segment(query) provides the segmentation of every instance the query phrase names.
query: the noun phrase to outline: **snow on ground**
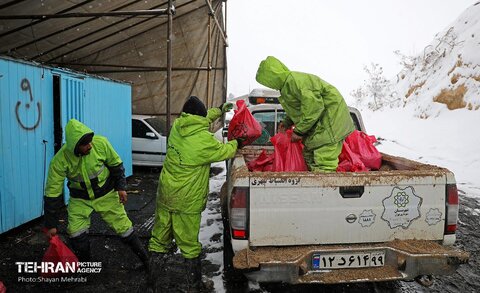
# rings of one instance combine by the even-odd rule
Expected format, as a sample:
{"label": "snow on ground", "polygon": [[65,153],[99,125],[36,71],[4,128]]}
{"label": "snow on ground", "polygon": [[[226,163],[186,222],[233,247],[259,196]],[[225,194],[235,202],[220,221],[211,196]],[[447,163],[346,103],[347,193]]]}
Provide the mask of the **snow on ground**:
{"label": "snow on ground", "polygon": [[[202,214],[202,218],[199,238],[204,250],[207,251],[206,259],[210,261],[212,264],[220,266],[218,271],[215,276],[211,278],[214,283],[214,291],[220,293],[226,292],[223,280],[223,225],[220,208],[220,198],[216,198],[213,200],[210,198],[205,209]],[[226,173],[225,162],[218,162],[211,165],[213,167],[223,168],[222,172],[217,175],[210,178],[209,193],[219,193],[222,186],[226,179]],[[250,282],[249,281],[248,286],[250,290],[261,291],[258,283]],[[222,235],[218,238],[213,236],[214,239],[220,241],[212,241],[212,235]]]}
{"label": "snow on ground", "polygon": [[[199,238],[204,250],[209,251],[216,251],[207,253],[206,259],[210,261],[213,264],[220,266],[218,274],[212,278],[214,284],[215,292],[225,292],[223,282],[223,226],[220,208],[220,199],[219,197],[214,200],[208,200],[207,207],[203,212]],[[225,161],[211,164],[212,167],[219,167],[223,168],[223,171],[217,175],[210,178],[209,193],[219,193],[222,186],[226,178],[226,174]],[[212,241],[212,236],[220,234],[222,236],[217,239],[220,241]]]}
{"label": "snow on ground", "polygon": [[377,147],[381,152],[404,157],[414,160],[447,168],[455,174],[458,188],[465,192],[467,196],[474,197],[480,200],[480,133],[477,128],[480,123],[480,113],[463,109],[451,111],[442,111],[441,115],[422,120],[413,116],[414,109],[408,108],[387,109],[380,111],[361,110],[365,126],[368,133],[382,139]]}

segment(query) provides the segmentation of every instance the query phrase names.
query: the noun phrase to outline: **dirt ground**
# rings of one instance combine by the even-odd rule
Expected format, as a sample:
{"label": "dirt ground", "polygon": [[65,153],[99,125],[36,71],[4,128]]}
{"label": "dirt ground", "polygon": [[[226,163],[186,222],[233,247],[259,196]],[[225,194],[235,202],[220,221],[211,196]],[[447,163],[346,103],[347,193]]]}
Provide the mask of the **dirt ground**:
{"label": "dirt ground", "polygon": [[[16,262],[41,262],[48,245],[48,241],[41,231],[44,219],[38,219],[23,225],[0,236],[0,279],[4,284],[8,292],[146,292],[146,275],[140,261],[130,250],[100,218],[98,214],[93,213],[91,227],[89,232],[91,241],[92,253],[92,261],[101,262],[101,272],[84,275],[72,275],[78,279],[48,282],[40,278],[39,273],[18,273]],[[153,219],[155,207],[155,199],[158,177],[160,170],[153,168],[134,168],[134,175],[127,178],[129,199],[125,206],[128,214],[142,242],[147,246],[153,224]],[[163,280],[165,292],[176,292],[180,290],[185,282],[185,267],[181,254],[175,253],[170,256],[167,262],[169,270],[169,276]],[[59,235],[68,246],[66,230],[66,211],[64,210],[61,217],[61,224],[59,228]],[[203,274],[208,276],[220,270],[218,266],[213,266],[207,261],[203,260]]]}
{"label": "dirt ground", "polygon": [[[38,274],[18,273],[15,262],[40,262],[49,244],[41,231],[43,219],[37,219],[8,232],[0,235],[0,278],[9,292],[146,292],[146,276],[139,260],[102,221],[97,214],[93,214],[90,232],[92,244],[92,257],[94,261],[101,262],[102,271],[97,274],[82,275],[85,281],[56,282],[50,283],[42,281],[24,280],[28,278],[37,278]],[[256,284],[246,281],[238,283],[224,283],[216,287],[216,292],[378,292],[480,292],[480,231],[478,227],[480,216],[477,211],[480,205],[478,201],[462,194],[457,246],[471,253],[469,264],[462,265],[454,276],[436,276],[434,285],[428,289],[414,282],[392,282],[336,285],[330,286],[316,285]],[[154,168],[134,168],[134,175],[128,178],[129,198],[126,209],[143,243],[147,245],[153,223],[155,199],[159,170]],[[185,281],[185,269],[182,256],[178,253],[171,254],[167,262],[168,274],[164,279],[164,292],[180,292]],[[221,266],[207,260],[203,254],[202,259],[202,274],[209,279],[223,275]],[[60,237],[67,241],[65,219],[66,213],[61,217],[64,221],[59,229]],[[221,242],[223,236],[219,233],[213,235],[211,240]],[[209,194],[209,203],[215,202],[218,193]],[[208,206],[211,210],[220,212],[217,206]],[[219,252],[206,249],[205,254]],[[217,173],[222,170],[212,170]]]}

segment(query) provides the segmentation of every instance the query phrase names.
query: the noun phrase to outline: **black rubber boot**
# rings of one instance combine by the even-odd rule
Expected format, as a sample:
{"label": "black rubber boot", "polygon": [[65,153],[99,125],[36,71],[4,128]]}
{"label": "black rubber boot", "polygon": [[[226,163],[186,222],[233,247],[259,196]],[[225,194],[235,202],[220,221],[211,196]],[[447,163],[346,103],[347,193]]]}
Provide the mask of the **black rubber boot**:
{"label": "black rubber boot", "polygon": [[89,262],[91,261],[91,257],[90,240],[87,233],[83,233],[75,237],[70,238],[70,243],[73,251],[77,257],[80,263],[81,262]]}
{"label": "black rubber boot", "polygon": [[196,257],[196,258],[189,259],[185,259],[186,268],[187,272],[186,278],[187,284],[187,292],[192,293],[196,293],[201,291],[202,285],[201,262],[200,257]]}
{"label": "black rubber boot", "polygon": [[146,270],[149,271],[149,258],[148,253],[146,249],[134,231],[133,233],[132,233],[128,236],[122,239],[131,249],[139,258],[145,267]]}
{"label": "black rubber boot", "polygon": [[166,263],[166,254],[157,252],[150,251],[150,255],[149,264],[150,271],[148,272],[147,281],[148,286],[152,290],[148,292],[153,292],[157,293],[162,292],[166,292],[164,289],[168,287],[163,288],[162,285],[169,285],[167,284],[163,284],[165,281],[166,273],[165,275],[166,269],[165,265]]}

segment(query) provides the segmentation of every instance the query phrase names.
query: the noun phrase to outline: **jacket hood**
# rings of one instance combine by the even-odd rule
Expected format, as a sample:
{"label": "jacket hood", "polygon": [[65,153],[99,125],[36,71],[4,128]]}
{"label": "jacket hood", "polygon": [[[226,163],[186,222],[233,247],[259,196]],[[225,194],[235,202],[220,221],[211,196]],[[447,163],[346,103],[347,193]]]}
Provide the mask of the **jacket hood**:
{"label": "jacket hood", "polygon": [[66,148],[70,151],[75,154],[75,151],[78,143],[84,136],[89,135],[93,135],[94,132],[88,127],[79,121],[75,119],[70,119],[65,128],[66,144]]}
{"label": "jacket hood", "polygon": [[265,60],[261,61],[258,69],[256,75],[256,81],[265,86],[273,89],[280,90],[283,86],[287,78],[291,72],[281,61],[276,58],[272,56],[268,56]]}
{"label": "jacket hood", "polygon": [[180,117],[176,120],[174,126],[179,134],[179,135],[184,137],[189,136],[197,132],[209,127],[209,122],[207,118],[201,116],[185,113],[181,113]]}

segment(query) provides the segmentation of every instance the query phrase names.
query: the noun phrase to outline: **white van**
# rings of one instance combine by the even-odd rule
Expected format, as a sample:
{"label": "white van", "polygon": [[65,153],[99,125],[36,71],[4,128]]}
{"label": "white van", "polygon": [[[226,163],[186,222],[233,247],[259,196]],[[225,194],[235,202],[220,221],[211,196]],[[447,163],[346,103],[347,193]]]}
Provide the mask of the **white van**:
{"label": "white van", "polygon": [[158,167],[162,166],[166,156],[166,123],[165,119],[154,116],[138,115],[132,115],[132,164],[135,166],[145,166]]}

